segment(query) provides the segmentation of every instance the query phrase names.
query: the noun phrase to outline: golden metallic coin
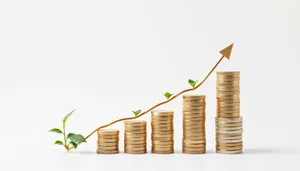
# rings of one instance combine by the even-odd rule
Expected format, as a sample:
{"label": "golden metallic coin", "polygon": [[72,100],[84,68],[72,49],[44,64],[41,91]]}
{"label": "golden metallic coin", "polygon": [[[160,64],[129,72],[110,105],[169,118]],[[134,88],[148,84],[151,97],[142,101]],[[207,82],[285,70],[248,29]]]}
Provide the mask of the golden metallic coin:
{"label": "golden metallic coin", "polygon": [[193,139],[195,140],[191,139],[193,140],[189,139],[183,139],[183,141],[182,139],[183,143],[190,144],[196,143],[197,144],[206,143],[206,140],[204,139]]}
{"label": "golden metallic coin", "polygon": [[216,130],[223,131],[230,131],[233,130],[231,131],[238,130],[243,130],[243,127],[216,127]]}
{"label": "golden metallic coin", "polygon": [[152,137],[161,138],[173,138],[173,134],[160,134],[152,133],[151,135]]}
{"label": "golden metallic coin", "polygon": [[183,97],[183,99],[201,99],[205,100],[205,97],[207,96],[200,94],[185,94],[181,97]]}
{"label": "golden metallic coin", "polygon": [[101,150],[118,150],[118,146],[100,146],[99,148],[99,146],[97,147]]}
{"label": "golden metallic coin", "polygon": [[166,151],[162,151],[152,150],[151,153],[158,154],[173,154],[174,152],[174,150]]}
{"label": "golden metallic coin", "polygon": [[216,123],[216,127],[222,127],[226,128],[237,127],[242,127],[243,126],[242,122],[234,124],[230,123],[229,124],[225,123]]}
{"label": "golden metallic coin", "polygon": [[97,149],[97,153],[100,154],[115,154],[119,153],[119,150],[112,151],[98,150]]}
{"label": "golden metallic coin", "polygon": [[157,151],[169,151],[174,150],[174,149],[173,145],[167,146],[162,146],[152,145],[152,149],[156,150]]}
{"label": "golden metallic coin", "polygon": [[115,129],[100,129],[99,131],[98,129],[98,134],[101,135],[112,135],[119,134],[119,130]]}
{"label": "golden metallic coin", "polygon": [[151,137],[151,140],[156,141],[170,141],[174,139],[173,137]]}
{"label": "golden metallic coin", "polygon": [[147,153],[147,150],[135,151],[128,150],[124,150],[124,153],[131,154],[143,154]]}
{"label": "golden metallic coin", "polygon": [[214,119],[218,122],[241,122],[243,119],[243,117],[239,117],[241,118],[216,118]]}
{"label": "golden metallic coin", "polygon": [[229,130],[225,131],[221,130],[216,130],[216,133],[223,134],[239,134],[243,133],[243,130]]}
{"label": "golden metallic coin", "polygon": [[216,142],[221,143],[236,143],[243,142],[243,140],[241,139],[235,139],[225,140],[217,139]]}
{"label": "golden metallic coin", "polygon": [[238,154],[242,153],[242,150],[231,151],[221,150],[216,150],[216,153],[225,154]]}
{"label": "golden metallic coin", "polygon": [[126,144],[123,146],[127,149],[136,148],[144,148],[148,145],[144,144]]}
{"label": "golden metallic coin", "polygon": [[218,150],[222,150],[231,151],[241,150],[244,148],[242,146],[232,147],[224,147],[216,146],[217,151]]}
{"label": "golden metallic coin", "polygon": [[217,75],[227,75],[225,76],[230,75],[240,75],[240,71],[217,71]]}
{"label": "golden metallic coin", "polygon": [[198,137],[205,137],[206,133],[205,135],[205,132],[193,132],[189,133],[191,132],[186,132],[182,135],[185,137],[189,137],[193,136]]}
{"label": "golden metallic coin", "polygon": [[218,139],[225,139],[223,140],[229,139],[227,140],[232,139],[242,139],[242,134],[236,134],[232,135],[224,134],[217,134],[216,137]]}
{"label": "golden metallic coin", "polygon": [[99,145],[108,146],[115,146],[119,144],[119,142],[118,141],[112,142],[102,142],[104,141],[100,142],[102,141],[97,141],[98,146]]}
{"label": "golden metallic coin", "polygon": [[205,140],[206,138],[206,137],[202,135],[194,136],[185,136],[183,133],[183,139],[188,140]]}
{"label": "golden metallic coin", "polygon": [[125,125],[127,124],[134,125],[145,125],[148,123],[146,121],[142,120],[126,120],[128,121],[124,121]]}
{"label": "golden metallic coin", "polygon": [[174,111],[162,110],[154,110],[152,111],[151,112],[152,116],[173,116],[174,115]]}
{"label": "golden metallic coin", "polygon": [[182,152],[186,154],[205,154],[206,152],[206,150],[198,151],[188,151],[183,149]]}
{"label": "golden metallic coin", "polygon": [[117,142],[120,140],[118,139],[99,139],[98,137],[98,142],[101,143],[112,143]]}
{"label": "golden metallic coin", "polygon": [[152,144],[159,144],[157,145],[164,144],[165,145],[170,144],[174,144],[174,141],[173,140],[165,141],[160,141],[152,140]]}
{"label": "golden metallic coin", "polygon": [[216,145],[222,147],[228,147],[239,146],[243,146],[243,142],[233,143],[221,143],[217,142]]}

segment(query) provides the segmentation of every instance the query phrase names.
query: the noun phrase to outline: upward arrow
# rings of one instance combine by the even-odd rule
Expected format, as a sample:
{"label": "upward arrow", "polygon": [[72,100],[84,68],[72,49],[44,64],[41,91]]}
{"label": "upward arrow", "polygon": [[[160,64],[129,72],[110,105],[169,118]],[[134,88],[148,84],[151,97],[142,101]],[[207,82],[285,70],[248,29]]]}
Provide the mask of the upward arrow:
{"label": "upward arrow", "polygon": [[[172,97],[164,101],[157,104],[145,111],[134,117],[130,117],[124,118],[119,119],[105,125],[101,126],[97,128],[84,138],[87,139],[100,129],[113,125],[115,123],[127,120],[131,120],[136,119],[148,113],[154,109],[158,107],[171,101],[179,96],[184,93],[192,91],[198,89],[208,78],[217,67],[224,58],[225,57],[228,59],[230,59],[231,52],[232,50],[233,44],[232,44],[227,47],[221,50],[220,52],[222,55],[222,56],[219,60],[206,76],[198,85],[192,88],[186,89],[178,93]],[[73,147],[70,147],[66,150],[70,151],[69,150],[73,149]],[[81,142],[80,141],[77,145],[81,144]]]}
{"label": "upward arrow", "polygon": [[231,53],[234,43],[232,43],[232,44],[220,51],[220,53],[224,56],[229,60],[231,55]]}

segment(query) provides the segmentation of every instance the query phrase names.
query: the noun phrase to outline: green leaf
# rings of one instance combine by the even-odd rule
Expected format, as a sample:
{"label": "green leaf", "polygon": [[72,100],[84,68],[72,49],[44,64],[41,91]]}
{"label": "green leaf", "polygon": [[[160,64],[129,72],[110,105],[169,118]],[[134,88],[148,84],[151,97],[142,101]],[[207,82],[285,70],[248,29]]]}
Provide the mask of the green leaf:
{"label": "green leaf", "polygon": [[63,133],[60,129],[56,128],[52,128],[54,129],[49,130],[49,132],[53,132],[61,134]]}
{"label": "green leaf", "polygon": [[174,94],[172,94],[168,92],[167,92],[163,95],[168,99]]}
{"label": "green leaf", "polygon": [[70,143],[74,148],[75,150],[77,147],[77,143],[76,143],[72,141]]}
{"label": "green leaf", "polygon": [[69,138],[74,135],[76,134],[73,133],[69,133],[67,136],[67,138]]}
{"label": "green leaf", "polygon": [[80,134],[76,134],[74,135],[73,135],[70,137],[69,138],[71,141],[76,142],[86,142],[85,138]]}
{"label": "green leaf", "polygon": [[63,145],[63,142],[59,140],[56,140],[54,144],[59,145]]}
{"label": "green leaf", "polygon": [[136,111],[132,111],[134,114],[136,116],[141,113],[141,110],[140,109]]}
{"label": "green leaf", "polygon": [[63,118],[62,123],[63,121],[63,124],[64,126],[67,120],[72,114],[75,110],[76,109],[73,110]]}
{"label": "green leaf", "polygon": [[191,79],[190,80],[189,78],[188,83],[194,88],[198,80],[195,81]]}

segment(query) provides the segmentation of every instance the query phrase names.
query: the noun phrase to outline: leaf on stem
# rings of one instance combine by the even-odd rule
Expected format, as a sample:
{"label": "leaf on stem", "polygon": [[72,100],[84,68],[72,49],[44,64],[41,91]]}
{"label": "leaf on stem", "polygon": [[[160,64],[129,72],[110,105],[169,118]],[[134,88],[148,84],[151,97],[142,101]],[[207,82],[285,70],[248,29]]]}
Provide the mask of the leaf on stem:
{"label": "leaf on stem", "polygon": [[141,112],[140,108],[139,110],[135,111],[132,111],[135,116],[139,115]]}
{"label": "leaf on stem", "polygon": [[62,121],[62,122],[64,126],[67,120],[72,114],[75,110],[76,109],[73,110],[68,114],[64,117]]}
{"label": "leaf on stem", "polygon": [[72,141],[70,143],[74,148],[75,150],[77,147],[77,143],[76,143]]}
{"label": "leaf on stem", "polygon": [[53,132],[61,134],[63,133],[60,129],[56,128],[52,128],[54,129],[49,130],[49,132]]}
{"label": "leaf on stem", "polygon": [[76,134],[73,133],[69,133],[67,136],[67,138],[69,138],[74,135]]}
{"label": "leaf on stem", "polygon": [[71,136],[70,135],[69,139],[74,142],[78,142],[76,143],[81,142],[86,142],[86,139],[80,134],[75,134]]}
{"label": "leaf on stem", "polygon": [[172,94],[168,92],[164,93],[166,94],[162,94],[168,99],[174,94]]}
{"label": "leaf on stem", "polygon": [[198,80],[195,81],[191,79],[190,80],[189,78],[188,83],[194,88]]}
{"label": "leaf on stem", "polygon": [[59,145],[63,145],[63,142],[59,140],[56,140],[54,144]]}

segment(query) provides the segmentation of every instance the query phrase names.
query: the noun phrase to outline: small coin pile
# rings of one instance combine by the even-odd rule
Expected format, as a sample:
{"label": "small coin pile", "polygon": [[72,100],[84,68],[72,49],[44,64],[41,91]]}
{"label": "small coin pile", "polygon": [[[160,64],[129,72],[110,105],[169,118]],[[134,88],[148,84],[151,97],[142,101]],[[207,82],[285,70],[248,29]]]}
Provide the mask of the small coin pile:
{"label": "small coin pile", "polygon": [[151,122],[152,134],[151,138],[152,142],[152,153],[163,154],[169,154],[174,153],[174,137],[173,118],[174,112],[172,111],[160,110],[156,110],[151,112]]}
{"label": "small coin pile", "polygon": [[205,125],[205,116],[206,114],[205,110],[206,104],[204,95],[183,95],[183,128],[182,151],[183,153],[194,154],[201,154],[206,153],[206,146]]}
{"label": "small coin pile", "polygon": [[112,154],[119,153],[119,130],[113,129],[100,129],[99,131],[98,129],[98,134],[97,149],[97,153],[102,154]]}
{"label": "small coin pile", "polygon": [[217,153],[230,154],[235,154],[242,153],[243,146],[242,131],[243,133],[242,124],[242,117],[238,117],[240,118],[216,118],[216,151]]}
{"label": "small coin pile", "polygon": [[125,131],[124,134],[124,144],[125,144],[124,148],[124,152],[130,154],[142,154],[147,153],[147,147],[146,138],[147,137],[146,128],[147,124],[146,121],[138,120],[131,120],[129,121],[125,121],[124,124]]}
{"label": "small coin pile", "polygon": [[217,106],[216,129],[216,152],[226,154],[233,154],[242,153],[243,146],[242,135],[243,131],[242,122],[242,117],[240,117],[240,88],[239,84],[240,78],[240,72],[236,71],[237,72],[217,72]]}

